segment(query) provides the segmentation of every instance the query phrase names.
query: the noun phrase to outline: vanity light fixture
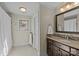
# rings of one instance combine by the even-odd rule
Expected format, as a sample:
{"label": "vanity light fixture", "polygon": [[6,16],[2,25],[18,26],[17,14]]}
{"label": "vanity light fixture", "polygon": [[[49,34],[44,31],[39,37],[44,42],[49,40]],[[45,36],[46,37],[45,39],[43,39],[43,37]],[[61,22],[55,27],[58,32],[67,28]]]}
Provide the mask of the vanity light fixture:
{"label": "vanity light fixture", "polygon": [[74,2],[74,5],[77,5],[79,2]]}
{"label": "vanity light fixture", "polygon": [[22,7],[19,8],[21,12],[26,12],[26,8]]}
{"label": "vanity light fixture", "polygon": [[60,8],[61,13],[62,12],[72,8],[73,7],[78,5],[79,3],[79,2],[72,2],[74,3],[69,3]]}
{"label": "vanity light fixture", "polygon": [[67,10],[68,9],[71,7],[68,3],[66,6]]}

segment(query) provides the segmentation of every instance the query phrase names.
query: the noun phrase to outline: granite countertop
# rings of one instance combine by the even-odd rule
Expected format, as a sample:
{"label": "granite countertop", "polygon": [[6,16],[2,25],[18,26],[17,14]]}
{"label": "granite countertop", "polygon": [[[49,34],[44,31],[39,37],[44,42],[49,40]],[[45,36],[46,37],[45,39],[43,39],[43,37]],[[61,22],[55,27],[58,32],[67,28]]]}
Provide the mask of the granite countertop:
{"label": "granite countertop", "polygon": [[64,39],[66,38],[59,37],[52,35],[47,35],[47,39],[48,37],[50,39],[61,43],[74,48],[79,49],[79,41],[70,40]]}

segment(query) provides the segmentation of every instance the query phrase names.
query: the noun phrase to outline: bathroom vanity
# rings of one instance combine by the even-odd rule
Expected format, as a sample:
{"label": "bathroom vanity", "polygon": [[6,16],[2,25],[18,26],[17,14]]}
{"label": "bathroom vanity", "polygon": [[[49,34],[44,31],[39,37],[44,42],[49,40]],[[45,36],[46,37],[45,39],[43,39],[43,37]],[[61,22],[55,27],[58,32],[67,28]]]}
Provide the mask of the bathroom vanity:
{"label": "bathroom vanity", "polygon": [[[76,34],[79,35],[79,10],[79,6],[75,6],[77,7],[71,8],[56,15],[56,21],[55,26],[56,24],[55,28],[56,26],[55,31],[57,33],[65,33],[65,34],[64,38],[62,35],[47,35],[47,54],[50,56],[79,56],[79,36],[75,39],[74,38],[72,35],[72,34]],[[67,38],[65,38],[66,35]],[[67,37],[70,36],[70,38]]]}
{"label": "bathroom vanity", "polygon": [[52,35],[47,35],[47,54],[50,56],[78,56],[79,54],[79,41],[72,40],[68,40],[64,38]]}
{"label": "bathroom vanity", "polygon": [[61,37],[59,34],[58,36],[54,35],[47,35],[47,54],[50,56],[79,56],[79,37],[77,38],[78,40],[74,39],[71,34],[77,34],[79,35],[79,6],[75,7],[60,13],[56,15],[56,24],[55,22],[56,26],[55,25],[56,29],[55,27],[56,31],[54,32],[59,33],[61,33],[70,34],[71,37],[69,39],[64,37],[63,38],[61,34]]}

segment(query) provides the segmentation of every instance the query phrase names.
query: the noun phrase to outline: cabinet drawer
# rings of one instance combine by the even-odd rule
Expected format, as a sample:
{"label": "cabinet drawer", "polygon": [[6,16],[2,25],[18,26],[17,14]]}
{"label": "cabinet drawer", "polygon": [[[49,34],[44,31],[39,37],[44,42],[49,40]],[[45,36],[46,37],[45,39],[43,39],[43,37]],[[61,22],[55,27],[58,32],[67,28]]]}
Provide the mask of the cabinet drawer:
{"label": "cabinet drawer", "polygon": [[61,46],[61,44],[57,42],[53,41],[53,45],[59,47]]}
{"label": "cabinet drawer", "polygon": [[69,56],[69,53],[65,51],[61,50],[60,49],[61,52],[61,56]]}
{"label": "cabinet drawer", "polygon": [[79,50],[72,48],[71,47],[71,52],[74,56],[75,55],[79,56]]}
{"label": "cabinet drawer", "polygon": [[64,45],[60,44],[61,45],[60,48],[63,48],[61,49],[65,50],[69,52],[69,47]]}

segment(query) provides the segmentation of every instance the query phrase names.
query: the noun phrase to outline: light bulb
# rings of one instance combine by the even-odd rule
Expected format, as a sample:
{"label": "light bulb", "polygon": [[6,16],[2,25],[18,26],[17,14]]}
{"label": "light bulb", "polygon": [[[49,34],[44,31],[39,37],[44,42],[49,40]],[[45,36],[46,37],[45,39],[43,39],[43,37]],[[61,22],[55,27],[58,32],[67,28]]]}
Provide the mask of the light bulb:
{"label": "light bulb", "polygon": [[26,8],[22,7],[18,8],[21,10],[19,11],[25,12],[26,10]]}
{"label": "light bulb", "polygon": [[74,2],[74,5],[77,5],[78,3],[79,2]]}
{"label": "light bulb", "polygon": [[62,8],[59,10],[62,12],[65,10]]}
{"label": "light bulb", "polygon": [[66,4],[66,8],[70,8],[70,7],[69,3],[67,6]]}

